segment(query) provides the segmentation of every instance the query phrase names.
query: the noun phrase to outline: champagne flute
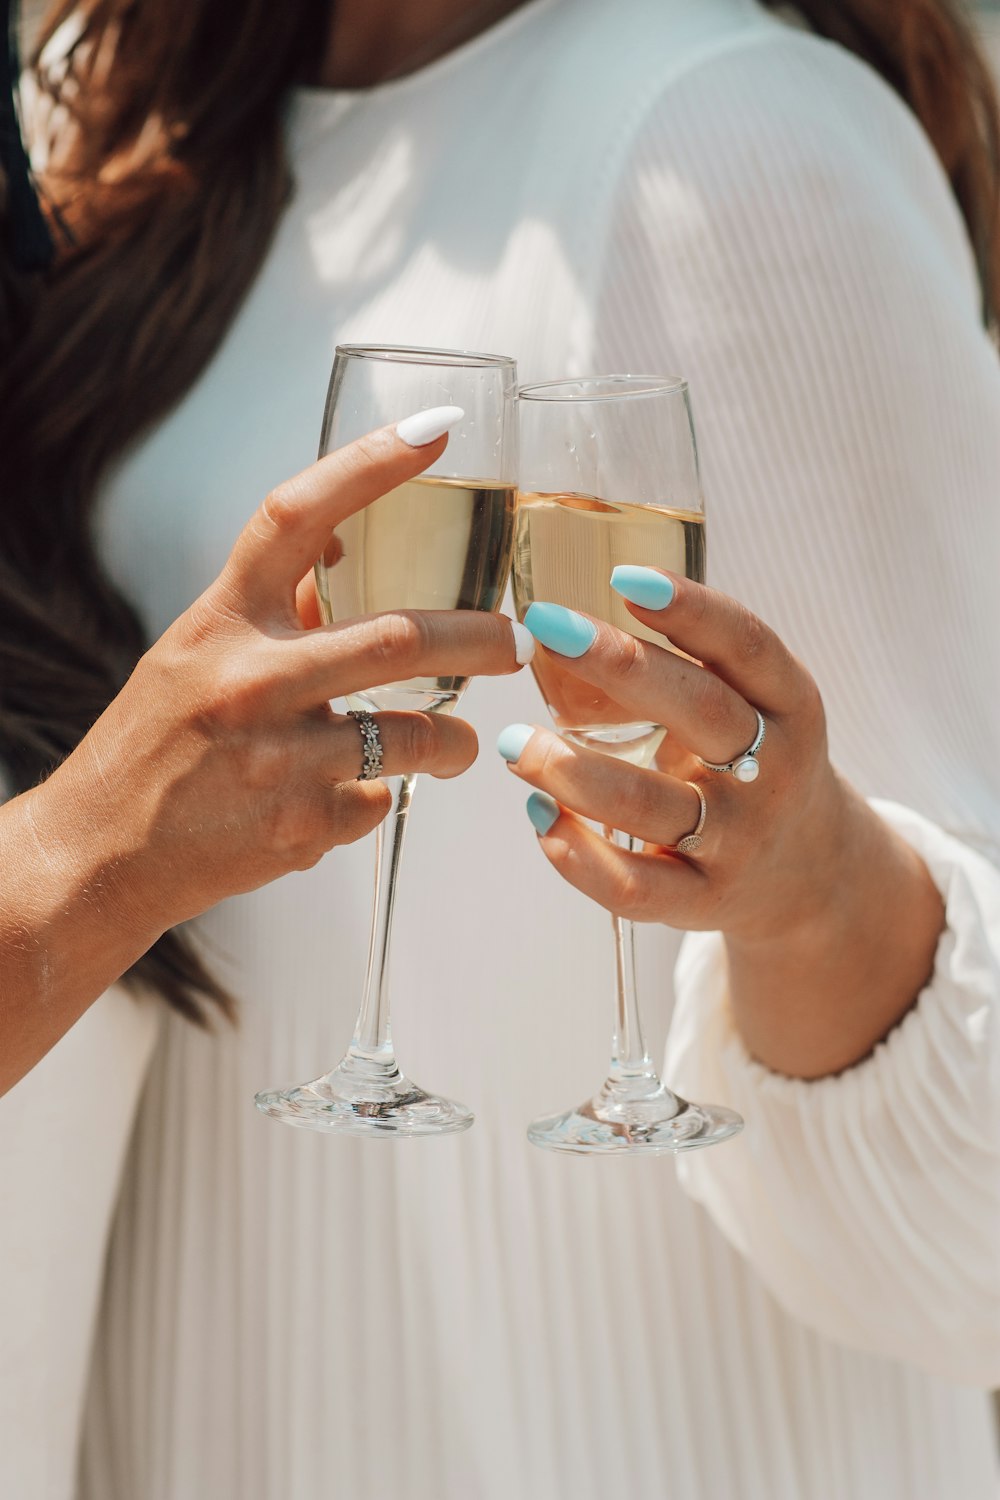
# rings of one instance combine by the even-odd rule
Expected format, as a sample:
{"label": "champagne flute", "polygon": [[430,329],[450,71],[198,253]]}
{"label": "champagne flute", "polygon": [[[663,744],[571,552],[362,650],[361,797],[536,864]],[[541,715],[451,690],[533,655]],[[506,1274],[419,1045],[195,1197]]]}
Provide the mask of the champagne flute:
{"label": "champagne flute", "polygon": [[[650,564],[702,581],[705,569],[705,525],[695,441],[686,382],[669,377],[614,376],[533,384],[520,390],[521,490],[518,503],[513,580],[518,619],[536,599],[574,608],[663,647],[663,638],[639,624],[609,585],[613,568],[620,564]],[[534,1145],[559,1151],[654,1153],[706,1146],[726,1139],[743,1127],[741,1117],[725,1107],[687,1103],[661,1082],[642,1035],[636,986],[633,924],[615,915],[613,919],[617,984],[616,1009],[609,1074],[598,1092],[578,1108],[533,1122],[527,1132]],[[540,646],[531,666],[558,733],[565,739],[644,767],[650,767],[668,732],[663,725],[639,721],[604,694],[585,683]],[[605,827],[605,837],[630,851],[637,843],[629,836]]]}
{"label": "champagne flute", "polygon": [[[389,610],[499,609],[510,570],[516,496],[516,363],[507,357],[384,345],[337,347],[323,423],[320,456],[413,411],[445,405],[461,406],[464,416],[432,470],[388,493],[341,524],[315,568],[320,613],[326,623]],[[429,1093],[408,1080],[397,1065],[390,1032],[389,965],[393,911],[406,824],[417,776],[409,774],[393,780],[393,810],[377,830],[373,913],[365,987],[355,1031],[345,1057],[331,1072],[310,1083],[256,1095],[257,1109],[299,1127],[370,1135],[422,1135],[458,1132],[472,1125],[473,1113],[463,1105]],[[347,700],[353,710],[452,712],[465,689],[465,677],[418,678],[357,693]],[[392,826],[391,852],[386,870],[384,829]]]}

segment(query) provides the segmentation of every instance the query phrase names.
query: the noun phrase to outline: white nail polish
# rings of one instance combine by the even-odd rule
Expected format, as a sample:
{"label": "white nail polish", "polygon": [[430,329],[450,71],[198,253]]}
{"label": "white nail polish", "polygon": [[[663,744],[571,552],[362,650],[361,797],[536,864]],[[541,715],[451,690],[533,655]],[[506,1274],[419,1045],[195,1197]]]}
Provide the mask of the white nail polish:
{"label": "white nail polish", "polygon": [[535,640],[530,631],[524,625],[511,619],[510,623],[514,639],[516,660],[519,665],[525,665],[531,662],[535,653]]}
{"label": "white nail polish", "polygon": [[464,415],[464,409],[455,405],[444,405],[421,411],[406,418],[398,423],[395,430],[400,439],[412,447],[422,447],[440,437],[451,429]]}

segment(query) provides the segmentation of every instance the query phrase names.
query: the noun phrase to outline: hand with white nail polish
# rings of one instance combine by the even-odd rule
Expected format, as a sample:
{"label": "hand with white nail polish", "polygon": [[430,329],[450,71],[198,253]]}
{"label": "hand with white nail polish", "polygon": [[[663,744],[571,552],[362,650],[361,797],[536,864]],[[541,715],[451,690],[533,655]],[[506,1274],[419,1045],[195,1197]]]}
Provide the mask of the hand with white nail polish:
{"label": "hand with white nail polish", "polygon": [[[254,889],[289,871],[310,868],[330,847],[363,838],[386,814],[392,798],[383,780],[359,782],[363,743],[356,722],[333,712],[328,701],[398,679],[504,674],[518,670],[533,654],[533,639],[526,629],[489,610],[396,611],[320,625],[311,566],[337,528],[438,460],[460,408],[426,410],[341,448],[271,492],[245,527],[219,577],[142,657],[125,686],[73,752],[45,781],[0,809],[0,849],[16,875],[18,849],[46,848],[49,862],[22,872],[23,888],[31,890],[49,966],[45,1006],[40,1008],[30,942],[3,956],[6,1011],[16,1015],[21,998],[30,1020],[5,1042],[0,1059],[0,1093],[37,1061],[81,1011],[168,929],[234,894]],[[477,739],[471,726],[451,716],[388,711],[378,715],[386,775],[422,771],[444,778],[462,773],[477,756]],[[67,890],[83,897],[67,905]]]}
{"label": "hand with white nail polish", "polygon": [[411,447],[421,447],[437,440],[446,434],[464,415],[463,409],[455,405],[444,405],[423,410],[401,420],[396,426],[396,435]]}
{"label": "hand with white nail polish", "polygon": [[[385,724],[399,709],[421,714],[430,740],[454,711],[473,671],[502,672],[531,654],[531,633],[497,617],[511,569],[516,519],[516,366],[509,357],[401,347],[350,345],[337,348],[320,442],[321,453],[386,417],[402,400],[428,394],[462,403],[423,409],[396,425],[395,436],[426,456],[427,473],[407,475],[366,507],[340,516],[314,570],[324,620],[335,627],[382,619],[383,640],[405,648],[386,653],[348,700],[366,739],[365,776],[382,775],[377,713]],[[380,1136],[449,1133],[466,1129],[474,1119],[468,1107],[422,1088],[399,1067],[391,1037],[389,983],[393,915],[418,767],[410,766],[394,782],[390,839],[377,841],[368,967],[351,1045],[333,1069],[300,1085],[263,1089],[254,1100],[259,1111],[297,1126]],[[453,447],[445,456],[436,443],[461,421]],[[440,641],[437,660],[427,661],[427,647]]]}

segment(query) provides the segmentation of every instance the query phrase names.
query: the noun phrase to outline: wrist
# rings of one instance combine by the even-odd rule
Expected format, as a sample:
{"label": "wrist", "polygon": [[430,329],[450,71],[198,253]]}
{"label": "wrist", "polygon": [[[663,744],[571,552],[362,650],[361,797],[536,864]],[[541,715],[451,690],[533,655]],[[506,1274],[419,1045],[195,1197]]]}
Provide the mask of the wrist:
{"label": "wrist", "polygon": [[943,901],[921,856],[848,788],[838,852],[829,865],[830,877],[820,899],[815,897],[780,930],[725,934],[733,1013],[748,1049],[766,1065],[793,1076],[818,1077],[852,1066],[869,1053],[907,1013],[930,978],[944,919]]}
{"label": "wrist", "polygon": [[848,931],[855,919],[859,862],[862,868],[873,853],[869,846],[889,832],[861,797],[830,767],[809,803],[798,812],[790,840],[786,834],[780,859],[770,859],[767,880],[757,882],[753,897],[740,913],[740,920],[725,928],[726,944],[733,953],[777,957],[812,952],[839,932]]}
{"label": "wrist", "polygon": [[80,838],[65,824],[59,788],[46,783],[0,806],[0,1028],[4,1037],[0,1057],[0,1095],[15,1083],[49,1050],[91,1004],[143,954],[159,934],[124,903],[110,883],[110,872],[95,837]]}
{"label": "wrist", "polygon": [[29,877],[39,900],[70,924],[93,932],[96,941],[121,947],[139,957],[171,923],[158,913],[154,886],[146,876],[141,839],[129,839],[129,830],[120,817],[121,808],[92,808],[81,798],[71,778],[60,770],[16,800],[28,847],[35,850]]}

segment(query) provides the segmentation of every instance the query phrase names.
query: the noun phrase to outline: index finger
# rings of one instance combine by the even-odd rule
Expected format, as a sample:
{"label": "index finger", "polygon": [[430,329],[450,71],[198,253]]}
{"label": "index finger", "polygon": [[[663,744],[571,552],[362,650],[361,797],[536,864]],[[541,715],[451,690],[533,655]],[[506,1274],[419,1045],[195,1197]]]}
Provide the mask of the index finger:
{"label": "index finger", "polygon": [[221,576],[248,614],[260,616],[280,611],[295,616],[295,585],[322,552],[333,529],[346,518],[421,472],[444,452],[447,431],[464,415],[460,407],[433,408],[392,427],[381,428],[331,453],[270,492],[239,535]]}
{"label": "index finger", "polygon": [[772,630],[740,601],[688,578],[644,566],[615,568],[610,581],[637,620],[707,667],[751,704],[776,714],[796,709],[811,680],[799,661]]}

